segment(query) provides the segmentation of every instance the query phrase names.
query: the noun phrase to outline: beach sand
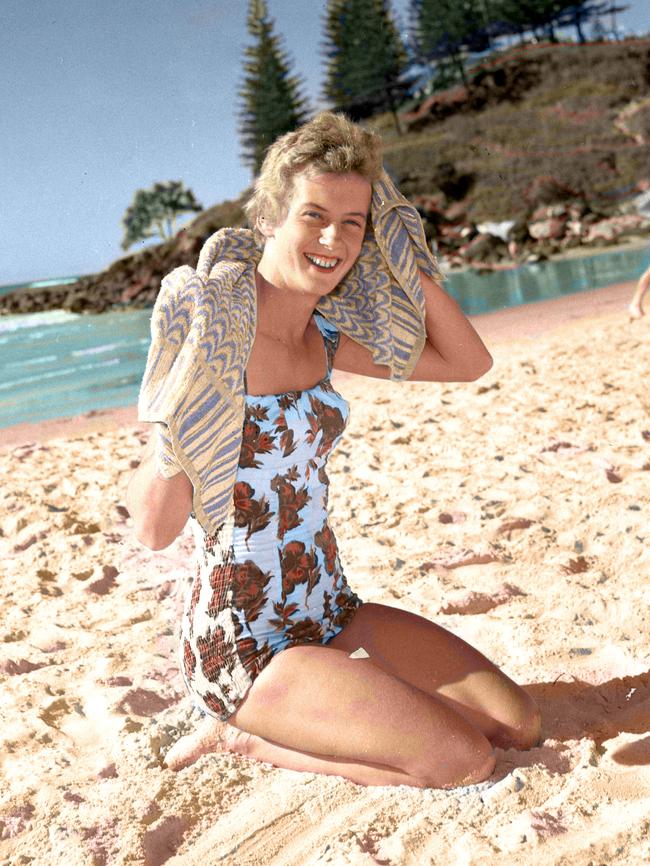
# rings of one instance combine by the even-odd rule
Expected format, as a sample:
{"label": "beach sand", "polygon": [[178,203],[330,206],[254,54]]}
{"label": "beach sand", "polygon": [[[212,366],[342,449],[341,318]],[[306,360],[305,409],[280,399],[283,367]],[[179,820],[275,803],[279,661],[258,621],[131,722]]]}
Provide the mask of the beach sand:
{"label": "beach sand", "polygon": [[480,785],[450,791],[360,787],[339,778],[293,773],[231,755],[209,755],[177,774],[160,767],[161,755],[194,724],[177,665],[176,636],[182,603],[192,572],[193,542],[188,529],[168,549],[153,553],[136,542],[124,504],[125,487],[149,432],[132,409],[1,431],[0,460],[3,476],[1,552],[4,569],[0,600],[1,723],[0,864],[50,866],[269,864],[275,866],[535,864],[643,864],[650,862],[650,524],[648,518],[650,470],[650,318],[629,322],[624,307],[633,287],[629,284],[474,318],[496,360],[486,377],[470,384],[394,384],[340,376],[337,386],[353,404],[350,426],[331,462],[331,513],[348,581],[364,600],[400,606],[430,618],[470,641],[532,692],[543,712],[543,743],[528,752],[498,751],[495,776]]}

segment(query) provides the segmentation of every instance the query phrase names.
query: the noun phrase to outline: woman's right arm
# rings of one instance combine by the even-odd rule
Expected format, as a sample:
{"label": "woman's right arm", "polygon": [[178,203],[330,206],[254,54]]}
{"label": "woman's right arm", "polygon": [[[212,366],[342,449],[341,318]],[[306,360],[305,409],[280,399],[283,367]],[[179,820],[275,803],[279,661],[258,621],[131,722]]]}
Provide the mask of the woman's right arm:
{"label": "woman's right arm", "polygon": [[127,488],[126,499],[127,508],[134,521],[136,538],[145,546],[153,550],[160,550],[170,545],[180,533],[185,525],[192,509],[193,486],[185,472],[181,470],[171,477],[167,477],[161,472],[155,449],[157,433],[155,426],[149,441],[144,449],[140,464],[131,477]]}

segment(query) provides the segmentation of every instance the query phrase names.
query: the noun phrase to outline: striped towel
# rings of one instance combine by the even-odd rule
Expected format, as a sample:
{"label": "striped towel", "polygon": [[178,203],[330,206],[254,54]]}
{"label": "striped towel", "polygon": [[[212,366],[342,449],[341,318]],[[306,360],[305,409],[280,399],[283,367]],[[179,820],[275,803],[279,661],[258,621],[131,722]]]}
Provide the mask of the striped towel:
{"label": "striped towel", "polygon": [[[201,250],[196,270],[184,265],[164,278],[151,318],[152,339],[138,401],[138,418],[144,422],[161,422],[167,425],[175,458],[194,486],[193,511],[202,527],[213,535],[232,513],[232,493],[236,478],[245,408],[244,373],[255,335],[256,319],[255,269],[262,255],[249,229],[221,229],[208,239]],[[410,376],[425,343],[424,300],[417,269],[440,281],[441,277],[435,258],[429,251],[419,214],[384,174],[373,186],[371,228],[355,265],[333,292],[322,298],[316,308],[342,332],[370,350],[375,363],[389,366],[392,379],[403,380]]]}

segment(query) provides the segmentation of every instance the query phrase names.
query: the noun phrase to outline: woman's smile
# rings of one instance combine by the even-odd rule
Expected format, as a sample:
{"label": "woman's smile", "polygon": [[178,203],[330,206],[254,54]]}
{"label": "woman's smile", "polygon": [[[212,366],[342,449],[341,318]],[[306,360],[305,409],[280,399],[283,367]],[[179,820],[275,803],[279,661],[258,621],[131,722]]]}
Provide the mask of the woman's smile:
{"label": "woman's smile", "polygon": [[340,260],[337,257],[329,258],[321,256],[312,255],[305,253],[305,257],[314,265],[323,270],[330,271],[334,269],[338,264]]}

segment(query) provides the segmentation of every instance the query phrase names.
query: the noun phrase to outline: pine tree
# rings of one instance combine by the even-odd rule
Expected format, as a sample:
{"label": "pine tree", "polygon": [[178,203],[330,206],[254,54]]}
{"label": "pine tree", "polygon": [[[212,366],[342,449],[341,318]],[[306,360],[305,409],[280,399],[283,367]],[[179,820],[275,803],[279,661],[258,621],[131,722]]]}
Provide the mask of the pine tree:
{"label": "pine tree", "polygon": [[557,17],[559,25],[569,24],[575,27],[579,43],[583,44],[587,41],[583,29],[583,25],[597,19],[599,15],[609,12],[610,14],[614,10],[615,12],[622,11],[628,7],[617,7],[608,0],[581,0],[581,2],[571,3],[561,3],[562,10]]}
{"label": "pine tree", "polygon": [[616,5],[610,0],[581,0],[581,2],[566,2],[566,0],[494,0],[494,10],[497,17],[522,35],[527,30],[532,30],[535,34],[546,33],[552,41],[556,41],[555,28],[559,26],[574,25],[579,42],[584,43],[586,40],[583,29],[585,23],[597,21],[600,16],[606,13],[610,14],[622,11],[629,7]]}
{"label": "pine tree", "polygon": [[258,173],[268,147],[281,135],[292,130],[307,120],[308,111],[306,101],[300,92],[302,84],[299,78],[290,74],[291,62],[282,48],[279,37],[274,34],[274,21],[269,17],[267,3],[263,0],[250,0],[247,28],[255,43],[245,48],[245,79],[239,95],[242,102],[240,114],[240,135],[245,163],[252,167],[254,174]]}
{"label": "pine tree", "polygon": [[463,52],[466,47],[476,41],[485,32],[485,12],[479,0],[411,0],[411,18],[413,30],[420,57],[424,61],[439,58],[447,58],[453,65],[465,86],[470,87],[464,68]]}
{"label": "pine tree", "polygon": [[326,12],[325,54],[327,63],[324,93],[335,111],[344,111],[355,121],[381,110],[391,110],[396,121],[396,109],[402,90],[400,78],[406,64],[406,52],[391,14],[387,0],[329,0]]}

